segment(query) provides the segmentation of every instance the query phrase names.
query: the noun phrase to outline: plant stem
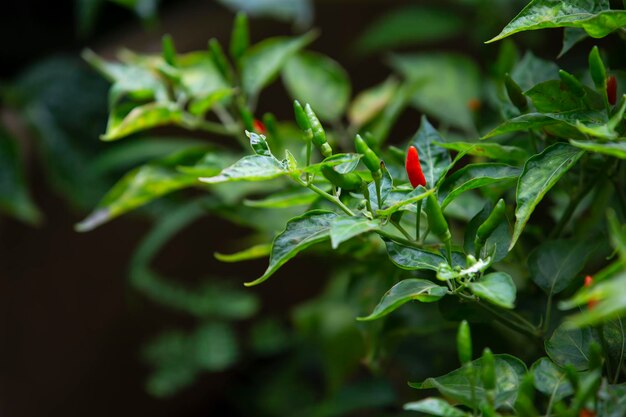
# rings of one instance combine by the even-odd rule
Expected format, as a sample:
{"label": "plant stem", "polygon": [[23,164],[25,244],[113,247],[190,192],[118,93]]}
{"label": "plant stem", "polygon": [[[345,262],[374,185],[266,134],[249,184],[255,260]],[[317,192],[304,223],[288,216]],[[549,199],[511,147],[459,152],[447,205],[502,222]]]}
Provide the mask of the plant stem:
{"label": "plant stem", "polygon": [[593,184],[589,184],[591,185],[586,187],[581,186],[577,193],[572,197],[565,211],[559,220],[557,224],[553,230],[550,234],[550,238],[558,237],[562,232],[564,228],[567,224],[571,218],[576,209],[582,200],[588,193],[593,187]]}
{"label": "plant stem", "polygon": [[400,225],[400,223],[394,221],[390,221],[391,224],[395,226],[397,230],[398,230],[409,240],[411,240],[411,236],[405,228]]}
{"label": "plant stem", "polygon": [[355,216],[354,212],[351,211],[340,199],[335,196],[331,195],[313,184],[312,183],[308,184],[300,179],[296,177],[296,181],[303,185],[322,197],[335,204],[341,208],[344,212],[350,216]]}
{"label": "plant stem", "polygon": [[[309,166],[311,162],[312,145],[311,140],[307,141],[306,150],[306,164],[307,168]],[[307,172],[306,177],[306,184],[310,183],[311,179],[311,174]]]}
{"label": "plant stem", "polygon": [[387,238],[387,239],[395,241],[404,245],[407,246],[422,250],[423,246],[412,240],[401,237],[382,230],[377,231],[377,233],[381,236]]}
{"label": "plant stem", "polygon": [[419,242],[420,234],[421,212],[422,208],[422,199],[417,202],[416,222],[416,235],[415,240]]}
{"label": "plant stem", "polygon": [[379,178],[377,179],[375,179],[375,185],[377,198],[377,202],[378,210],[382,210],[381,201],[382,201],[381,196],[381,179]]}
{"label": "plant stem", "polygon": [[552,304],[552,295],[551,293],[548,297],[546,305],[545,321],[543,327],[543,332],[545,333],[549,328],[549,324],[551,316]]}

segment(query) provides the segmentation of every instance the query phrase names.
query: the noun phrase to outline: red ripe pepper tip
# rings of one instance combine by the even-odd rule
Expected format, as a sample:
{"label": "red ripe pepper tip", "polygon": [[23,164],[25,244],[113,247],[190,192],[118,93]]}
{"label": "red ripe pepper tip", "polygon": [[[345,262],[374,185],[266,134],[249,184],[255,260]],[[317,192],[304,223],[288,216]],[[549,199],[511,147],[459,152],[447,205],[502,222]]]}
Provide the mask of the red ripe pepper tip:
{"label": "red ripe pepper tip", "polygon": [[258,119],[254,119],[253,126],[256,133],[265,135],[267,132],[265,125],[259,120]]}
{"label": "red ripe pepper tip", "polygon": [[419,159],[419,155],[417,150],[414,146],[410,146],[407,152],[406,163],[405,167],[411,184],[415,189],[418,186],[426,186],[426,182],[421,166]]}
{"label": "red ripe pepper tip", "polygon": [[617,101],[617,82],[616,77],[611,75],[607,79],[606,87],[607,97],[608,100],[611,105],[615,105]]}

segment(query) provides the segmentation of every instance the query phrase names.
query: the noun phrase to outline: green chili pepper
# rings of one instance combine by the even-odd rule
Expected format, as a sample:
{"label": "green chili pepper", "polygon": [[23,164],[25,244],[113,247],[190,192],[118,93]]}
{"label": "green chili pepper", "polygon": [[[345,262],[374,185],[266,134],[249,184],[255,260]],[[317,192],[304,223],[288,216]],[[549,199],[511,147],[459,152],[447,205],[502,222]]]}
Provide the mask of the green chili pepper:
{"label": "green chili pepper", "polygon": [[573,75],[563,70],[559,70],[559,76],[562,82],[575,96],[579,97],[583,97],[586,93],[583,84]]}
{"label": "green chili pepper", "polygon": [[325,178],[329,180],[333,184],[342,189],[349,191],[357,190],[361,188],[362,180],[360,176],[356,173],[352,173],[342,174],[338,172],[332,167],[327,165],[322,165],[321,171]]}
{"label": "green chili pepper", "polygon": [[326,137],[326,135],[321,123],[314,112],[309,104],[306,104],[304,109],[309,123],[312,131],[312,140],[315,145],[320,151],[324,157],[328,157],[332,155],[332,149],[328,143]]}
{"label": "green chili pepper", "polygon": [[505,87],[509,98],[512,103],[522,112],[526,110],[528,106],[526,97],[517,83],[507,74],[506,74],[504,79],[505,83]]}
{"label": "green chili pepper", "polygon": [[218,40],[214,38],[209,40],[208,47],[210,53],[213,61],[223,77],[228,81],[231,82],[233,81],[233,72],[220,44]]}
{"label": "green chili pepper", "polygon": [[457,336],[457,349],[460,362],[463,365],[472,361],[472,344],[470,328],[468,322],[464,319],[460,324],[458,329]]}
{"label": "green chili pepper", "polygon": [[489,348],[485,348],[483,352],[481,364],[481,378],[483,385],[486,390],[494,390],[496,387],[496,381],[495,360],[494,356]]}
{"label": "green chili pepper", "polygon": [[234,60],[238,62],[246,51],[249,45],[249,36],[248,19],[246,13],[241,12],[236,15],[230,42],[230,53]]}
{"label": "green chili pepper", "polygon": [[496,204],[494,208],[490,214],[485,221],[481,224],[477,230],[476,235],[476,242],[478,246],[482,246],[487,239],[494,231],[498,227],[505,215],[506,207],[504,200],[500,199]]}
{"label": "green chili pepper", "polygon": [[451,236],[448,225],[441,208],[434,194],[430,194],[427,198],[427,203],[425,209],[427,216],[429,225],[431,232],[441,239],[444,242],[448,242],[451,240]]}
{"label": "green chili pepper", "polygon": [[376,154],[368,145],[365,141],[361,136],[357,134],[355,138],[355,148],[357,152],[363,155],[362,161],[366,166],[372,173],[380,171],[380,158]]}
{"label": "green chili pepper", "polygon": [[602,91],[606,90],[606,70],[604,64],[602,60],[597,46],[594,46],[591,51],[588,58],[589,62],[589,68],[590,74],[596,88],[597,89]]}
{"label": "green chili pepper", "polygon": [[[298,100],[294,100],[293,104],[295,119],[297,124],[304,133],[311,131],[311,125],[304,109]],[[311,136],[312,138],[312,131]]]}
{"label": "green chili pepper", "polygon": [[165,34],[162,39],[163,58],[167,64],[176,67],[176,52],[174,44],[172,37],[168,34]]}

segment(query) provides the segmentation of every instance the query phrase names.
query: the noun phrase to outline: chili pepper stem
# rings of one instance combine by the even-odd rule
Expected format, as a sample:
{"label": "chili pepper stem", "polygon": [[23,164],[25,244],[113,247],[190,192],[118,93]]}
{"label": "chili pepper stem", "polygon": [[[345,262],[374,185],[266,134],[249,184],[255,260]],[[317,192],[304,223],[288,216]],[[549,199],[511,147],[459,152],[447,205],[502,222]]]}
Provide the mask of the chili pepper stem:
{"label": "chili pepper stem", "polygon": [[382,209],[381,202],[382,201],[381,196],[381,178],[377,178],[373,181],[375,181],[376,191],[377,201],[378,209],[380,210]]}
{"label": "chili pepper stem", "polygon": [[421,200],[417,202],[416,221],[416,229],[415,240],[419,242],[420,236],[420,230],[421,216],[422,204],[422,200]]}
{"label": "chili pepper stem", "polygon": [[392,221],[390,219],[390,223],[395,226],[397,230],[398,230],[409,240],[411,240],[411,236],[405,228],[401,226],[398,222]]}
{"label": "chili pepper stem", "polygon": [[[309,166],[311,162],[312,147],[312,143],[309,139],[309,141],[307,141],[306,150],[306,164],[307,168]],[[306,176],[306,180],[307,184],[311,182],[311,174],[307,172]]]}
{"label": "chili pepper stem", "polygon": [[343,211],[350,216],[355,216],[354,212],[353,212],[337,197],[330,194],[311,183],[309,184],[299,178],[294,178],[295,181],[299,183],[299,184],[308,188],[317,194],[329,201],[335,204]]}
{"label": "chili pepper stem", "polygon": [[451,239],[447,239],[445,242],[446,252],[446,257],[448,262],[450,266],[454,266],[452,264],[452,246]]}

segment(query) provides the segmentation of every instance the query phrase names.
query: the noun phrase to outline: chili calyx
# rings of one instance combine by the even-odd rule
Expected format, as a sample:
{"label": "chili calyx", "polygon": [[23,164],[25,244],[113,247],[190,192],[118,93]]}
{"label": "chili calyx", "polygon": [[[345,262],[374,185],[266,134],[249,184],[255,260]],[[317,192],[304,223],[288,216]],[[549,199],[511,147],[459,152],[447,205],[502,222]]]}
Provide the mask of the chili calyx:
{"label": "chili calyx", "polygon": [[419,155],[417,150],[414,146],[410,146],[407,152],[406,162],[405,166],[408,177],[411,184],[414,188],[420,186],[426,187],[426,180],[423,173],[419,159]]}

